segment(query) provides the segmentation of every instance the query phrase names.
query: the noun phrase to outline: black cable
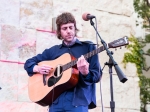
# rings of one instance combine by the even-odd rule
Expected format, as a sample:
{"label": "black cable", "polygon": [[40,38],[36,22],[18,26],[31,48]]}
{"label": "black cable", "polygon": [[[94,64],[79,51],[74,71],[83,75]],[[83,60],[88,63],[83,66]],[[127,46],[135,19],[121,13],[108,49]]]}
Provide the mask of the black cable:
{"label": "black cable", "polygon": [[56,80],[56,78],[53,79],[55,79],[52,92],[53,92],[52,95],[52,105],[51,103],[52,106],[51,107],[53,111],[53,102],[54,98],[53,100],[54,96],[54,91]]}
{"label": "black cable", "polygon": [[102,108],[102,112],[104,112],[103,107],[103,103],[102,94],[101,83],[101,79],[100,82],[100,90],[101,102]]}
{"label": "black cable", "polygon": [[[101,100],[102,112],[104,112],[103,105],[102,93],[101,84],[101,78],[100,81],[100,94]],[[99,47],[98,40],[97,31],[96,33],[96,37],[97,45],[97,49]],[[97,21],[95,16],[95,24],[97,30]],[[104,66],[102,70],[103,72],[103,70],[105,66]],[[99,69],[99,74],[100,72],[100,67]],[[100,61],[98,57],[99,63]],[[101,75],[101,77],[102,77],[102,76]]]}

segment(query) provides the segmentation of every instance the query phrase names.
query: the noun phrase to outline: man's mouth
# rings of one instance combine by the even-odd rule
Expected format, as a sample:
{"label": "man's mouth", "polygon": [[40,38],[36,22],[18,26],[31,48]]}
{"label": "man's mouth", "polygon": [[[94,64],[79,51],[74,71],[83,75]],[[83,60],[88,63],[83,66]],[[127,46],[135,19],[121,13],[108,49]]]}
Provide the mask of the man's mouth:
{"label": "man's mouth", "polygon": [[67,38],[71,38],[73,36],[70,35],[68,36],[67,37]]}

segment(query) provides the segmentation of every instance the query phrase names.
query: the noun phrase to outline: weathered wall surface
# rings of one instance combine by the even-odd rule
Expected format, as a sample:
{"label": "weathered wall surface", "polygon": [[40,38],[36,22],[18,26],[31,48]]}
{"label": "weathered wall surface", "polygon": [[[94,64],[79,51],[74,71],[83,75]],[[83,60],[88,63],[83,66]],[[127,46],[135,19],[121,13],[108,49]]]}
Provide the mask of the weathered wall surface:
{"label": "weathered wall surface", "polygon": [[[77,22],[77,26],[80,30],[78,36],[80,40],[90,40],[96,42],[95,36],[95,32],[90,23],[82,20],[82,14],[85,12],[89,12],[97,17],[98,30],[101,36],[106,42],[110,42],[126,35],[129,36],[135,33],[135,20],[133,16],[134,11],[133,4],[133,0],[104,0],[106,1],[98,0],[76,0],[76,2],[69,0],[5,0],[1,0],[0,5],[0,75],[0,87],[2,88],[0,91],[0,112],[46,112],[49,107],[43,107],[31,102],[28,96],[28,76],[26,72],[23,67],[25,60],[41,52],[45,49],[61,42],[57,39],[55,33],[51,33],[52,29],[52,18],[63,12],[67,11],[72,13],[76,18]],[[134,65],[128,64],[126,69],[123,68],[122,60],[124,54],[127,50],[123,46],[123,48],[116,51],[113,49],[110,50],[114,51],[114,58],[128,79],[127,83],[121,83],[118,78],[113,68],[113,72],[114,99],[116,104],[115,108],[116,112],[139,112],[140,106],[139,92],[138,79],[136,73],[136,69]],[[108,67],[104,67],[103,76],[101,81],[103,104],[105,112],[110,112],[110,84],[108,71]],[[101,111],[102,106],[101,102],[100,91],[100,83],[97,83],[97,108],[89,111],[92,112],[97,112]],[[99,54],[101,66],[103,67],[104,63],[108,61],[108,57],[105,51]]]}

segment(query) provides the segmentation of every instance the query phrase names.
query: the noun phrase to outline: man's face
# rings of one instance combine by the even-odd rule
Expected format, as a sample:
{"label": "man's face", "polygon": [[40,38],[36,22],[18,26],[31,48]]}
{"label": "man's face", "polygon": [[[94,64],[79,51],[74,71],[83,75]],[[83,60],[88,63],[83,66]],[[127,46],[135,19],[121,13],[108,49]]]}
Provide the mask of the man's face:
{"label": "man's face", "polygon": [[61,25],[60,31],[61,35],[61,36],[64,40],[64,41],[68,43],[69,42],[70,42],[74,39],[75,35],[75,28],[74,23],[69,23]]}

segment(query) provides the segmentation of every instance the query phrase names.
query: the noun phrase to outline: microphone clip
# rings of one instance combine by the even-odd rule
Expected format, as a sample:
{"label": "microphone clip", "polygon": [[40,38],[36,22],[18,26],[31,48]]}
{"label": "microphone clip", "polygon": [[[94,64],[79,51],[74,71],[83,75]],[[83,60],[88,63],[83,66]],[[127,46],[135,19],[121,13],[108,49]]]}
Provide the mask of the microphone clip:
{"label": "microphone clip", "polygon": [[87,15],[87,19],[89,20],[95,18],[95,16],[88,14]]}

